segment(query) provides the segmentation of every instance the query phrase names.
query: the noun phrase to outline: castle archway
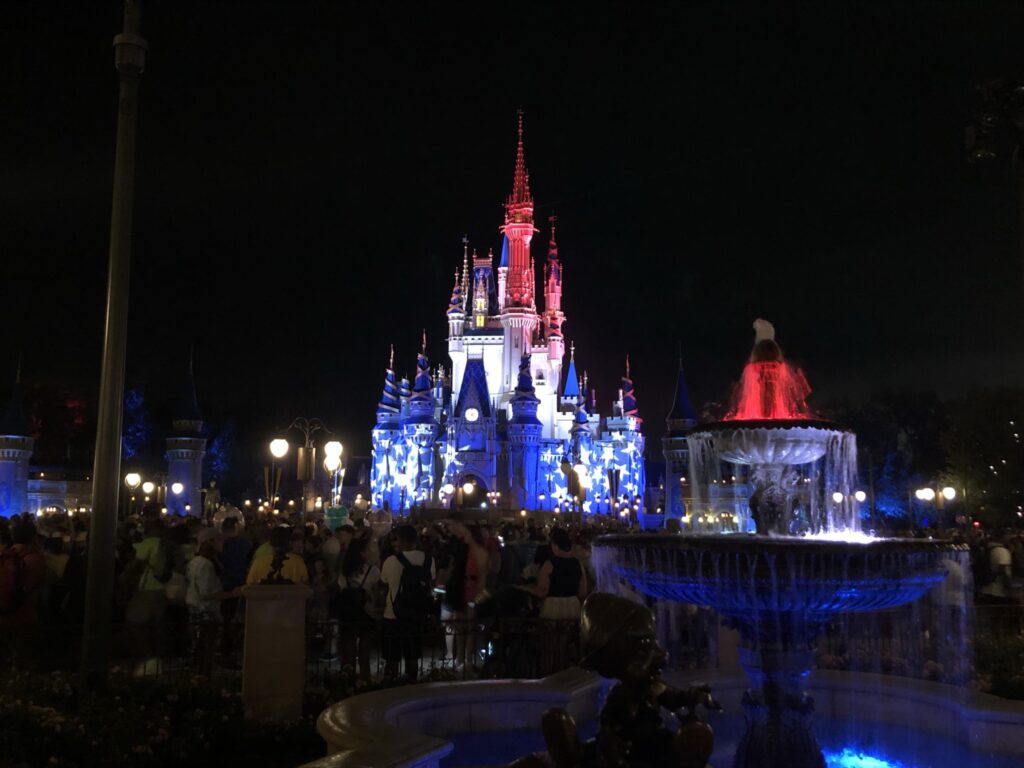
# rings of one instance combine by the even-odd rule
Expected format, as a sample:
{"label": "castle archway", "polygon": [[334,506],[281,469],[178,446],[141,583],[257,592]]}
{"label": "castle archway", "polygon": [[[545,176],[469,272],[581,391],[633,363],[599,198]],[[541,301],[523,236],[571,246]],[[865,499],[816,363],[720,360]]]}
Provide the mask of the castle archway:
{"label": "castle archway", "polygon": [[488,487],[482,478],[473,473],[466,473],[459,478],[455,492],[454,507],[460,509],[474,509],[479,510],[481,504],[487,501]]}

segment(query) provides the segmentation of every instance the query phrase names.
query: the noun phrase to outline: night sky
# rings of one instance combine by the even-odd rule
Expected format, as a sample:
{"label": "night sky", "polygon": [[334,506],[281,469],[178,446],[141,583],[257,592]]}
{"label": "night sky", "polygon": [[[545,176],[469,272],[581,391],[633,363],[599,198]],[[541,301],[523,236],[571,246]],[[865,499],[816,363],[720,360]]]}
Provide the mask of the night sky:
{"label": "night sky", "polygon": [[[145,388],[157,414],[176,398],[193,345],[200,402],[209,422],[236,421],[245,439],[262,441],[297,415],[322,417],[354,453],[366,453],[389,343],[395,343],[398,372],[413,372],[422,327],[433,364],[447,363],[444,313],[464,233],[479,250],[498,249],[504,199],[511,188],[517,107],[525,110],[526,150],[539,227],[533,253],[540,264],[546,251],[548,215],[556,212],[564,282],[565,330],[607,413],[628,351],[649,443],[657,450],[680,346],[695,402],[725,398],[748,353],[756,316],[774,321],[783,350],[805,367],[819,404],[896,385],[957,395],[974,386],[1024,382],[1015,184],[1006,157],[985,168],[966,164],[962,136],[977,104],[974,86],[987,78],[1020,74],[1024,10],[1012,3],[793,5],[782,11],[737,5],[502,5],[443,9],[436,5],[147,2],[142,29],[151,49],[142,82],[128,380]],[[110,40],[121,28],[121,3],[107,0],[51,7],[27,2],[6,6],[0,30],[0,282],[5,296],[0,348],[1,395],[22,351],[24,380],[95,395],[102,340],[117,90]]]}

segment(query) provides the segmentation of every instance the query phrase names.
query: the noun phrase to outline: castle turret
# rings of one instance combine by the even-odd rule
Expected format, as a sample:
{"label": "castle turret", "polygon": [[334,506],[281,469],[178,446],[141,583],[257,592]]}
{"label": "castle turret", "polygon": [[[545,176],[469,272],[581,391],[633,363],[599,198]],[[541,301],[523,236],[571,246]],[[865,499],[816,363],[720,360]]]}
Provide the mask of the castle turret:
{"label": "castle turret", "polygon": [[435,415],[435,403],[428,359],[426,355],[426,334],[424,333],[422,351],[417,357],[417,370],[408,404],[408,416],[401,421],[402,434],[408,448],[406,459],[404,477],[406,488],[404,509],[418,503],[427,503],[433,499],[436,484],[433,446],[438,436],[439,425]]}
{"label": "castle turret", "polygon": [[529,176],[525,163],[523,140],[523,116],[521,110],[518,114],[518,136],[512,193],[507,198],[505,221],[501,228],[508,244],[508,274],[501,319],[504,330],[504,344],[502,389],[508,393],[513,387],[512,378],[522,355],[530,352],[539,319],[536,313],[534,275],[529,251],[532,238],[537,231],[533,222],[533,201],[529,185]]}
{"label": "castle turret", "polygon": [[[187,375],[177,417],[173,420],[171,436],[167,438],[165,458],[168,462],[165,505],[169,513],[201,515],[203,510],[201,499],[202,477],[202,462],[205,454],[206,440],[203,435],[204,425],[197,401],[192,360],[190,359]],[[180,493],[175,492],[180,483]]]}
{"label": "castle turret", "polygon": [[28,512],[28,463],[33,452],[34,440],[29,434],[29,426],[24,409],[19,364],[19,369],[10,398],[4,410],[0,415],[0,517],[9,517],[13,515]]}
{"label": "castle turret", "polygon": [[[453,372],[457,381],[465,367],[466,355],[464,334],[466,315],[465,308],[466,298],[463,290],[466,280],[465,274],[460,277],[456,269],[454,284],[446,313],[449,331],[448,344],[449,355],[452,361]],[[466,261],[467,257],[468,240],[464,237],[464,270],[467,269]]]}
{"label": "castle turret", "polygon": [[680,357],[674,398],[671,410],[666,418],[667,430],[662,439],[662,444],[666,470],[665,475],[665,508],[667,516],[682,519],[686,513],[686,499],[691,497],[689,471],[689,454],[687,437],[697,424],[697,417],[690,400],[681,357]]}
{"label": "castle turret", "polygon": [[556,217],[552,215],[549,220],[551,226],[547,260],[544,269],[544,279],[545,303],[544,318],[545,334],[549,349],[549,360],[560,369],[565,347],[562,329],[565,318],[561,308],[563,270],[559,260],[555,231]]}
{"label": "castle turret", "polygon": [[511,401],[512,419],[507,428],[509,447],[510,488],[513,495],[512,501],[515,508],[532,509],[537,505],[537,481],[538,459],[543,426],[537,415],[540,399],[536,396],[530,367],[530,355],[524,354],[521,358],[516,389]]}
{"label": "castle turret", "polygon": [[373,502],[375,507],[389,510],[397,508],[400,501],[395,476],[400,472],[401,462],[397,459],[395,451],[401,436],[400,422],[401,400],[401,392],[396,380],[394,369],[394,349],[392,345],[381,398],[376,408],[376,423],[372,431],[373,457],[370,482]]}
{"label": "castle turret", "polygon": [[645,491],[644,438],[641,431],[642,421],[639,414],[633,380],[631,376],[629,359],[627,355],[624,375],[621,380],[619,399],[614,408],[614,415],[606,419],[607,439],[614,440],[618,468],[614,483],[618,487],[612,489],[617,497],[633,501],[642,497]]}
{"label": "castle turret", "polygon": [[503,235],[502,245],[497,273],[497,281],[498,307],[499,311],[503,311],[505,307],[507,284],[509,250],[508,237]]}
{"label": "castle turret", "polygon": [[581,400],[581,395],[578,375],[577,375],[574,356],[575,348],[573,343],[570,347],[570,361],[560,396],[560,405],[563,411],[574,411],[577,405]]}

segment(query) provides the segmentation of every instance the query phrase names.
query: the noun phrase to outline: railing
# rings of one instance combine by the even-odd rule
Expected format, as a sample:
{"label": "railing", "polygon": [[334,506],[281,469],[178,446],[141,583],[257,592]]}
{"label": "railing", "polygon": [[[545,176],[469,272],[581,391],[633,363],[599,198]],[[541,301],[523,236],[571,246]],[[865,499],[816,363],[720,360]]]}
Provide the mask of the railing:
{"label": "railing", "polygon": [[[416,679],[541,678],[572,666],[579,661],[578,622],[535,619],[505,619],[486,625],[468,621],[432,620],[421,627],[393,626],[378,623],[347,627],[336,622],[324,622],[312,625],[308,631],[307,667],[310,677],[318,678],[345,673],[367,681],[397,679]],[[415,665],[413,670],[407,669],[407,661]]]}
{"label": "railing", "polygon": [[[348,627],[333,620],[306,625],[306,678],[321,681],[333,677],[350,677],[368,683],[416,679],[541,678],[572,666],[579,660],[578,622],[534,619],[507,619],[486,625],[473,622],[431,620],[421,626],[390,626],[378,621]],[[156,625],[121,624],[113,627],[110,664],[140,677],[198,675],[217,678],[241,676],[244,627],[241,623],[166,621]],[[77,669],[80,655],[81,626],[42,625],[30,628],[0,628],[0,663],[44,671]],[[406,657],[415,665],[415,675],[407,668]]]}

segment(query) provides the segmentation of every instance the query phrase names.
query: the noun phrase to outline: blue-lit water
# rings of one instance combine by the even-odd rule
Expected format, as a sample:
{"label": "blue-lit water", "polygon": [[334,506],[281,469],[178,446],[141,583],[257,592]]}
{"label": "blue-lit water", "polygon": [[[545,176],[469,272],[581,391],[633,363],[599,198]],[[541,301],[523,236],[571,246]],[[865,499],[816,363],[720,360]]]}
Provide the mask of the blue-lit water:
{"label": "blue-lit water", "polygon": [[[842,722],[816,717],[817,733],[825,755],[827,768],[1021,768],[1020,758],[975,754],[957,742],[939,736],[876,723]],[[545,748],[538,724],[538,729],[471,733],[450,737],[455,747],[452,753],[440,763],[443,768],[479,768],[505,765],[517,758]],[[715,768],[731,768],[737,743],[744,728],[742,715],[708,717],[715,731],[715,750],[710,763]]]}

